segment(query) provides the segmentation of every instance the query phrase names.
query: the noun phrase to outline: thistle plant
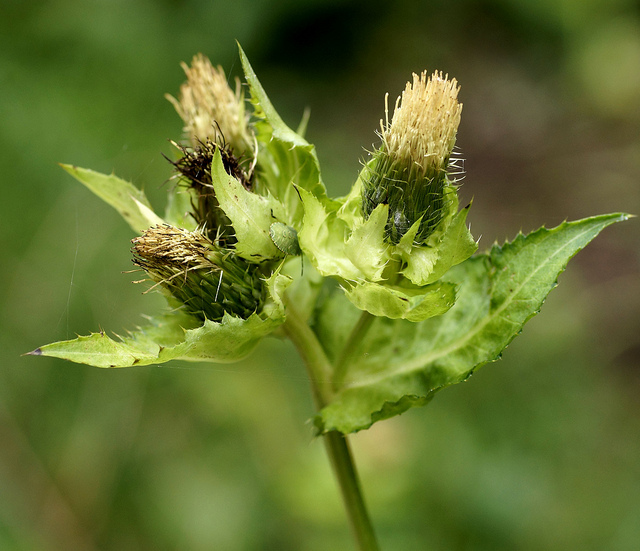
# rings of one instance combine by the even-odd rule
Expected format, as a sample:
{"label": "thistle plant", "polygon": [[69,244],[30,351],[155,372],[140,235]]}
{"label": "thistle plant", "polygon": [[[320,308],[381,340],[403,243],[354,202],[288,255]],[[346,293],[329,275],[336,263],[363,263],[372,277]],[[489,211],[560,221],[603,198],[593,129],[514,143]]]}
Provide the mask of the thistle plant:
{"label": "thistle plant", "polygon": [[601,215],[534,231],[479,254],[467,222],[470,205],[460,208],[457,189],[460,166],[455,141],[462,110],[457,82],[440,72],[415,74],[389,112],[388,96],[377,148],[370,152],[347,197],[329,198],[313,145],[282,121],[240,48],[248,95],[245,101],[240,83],[231,89],[223,72],[199,54],[185,69],[187,79],[177,99],[168,96],[184,123],[184,141],[176,144],[167,211],[161,216],[155,213],[142,191],[115,176],[63,164],[68,172],[120,212],[138,236],[132,240],[133,263],[150,289],[164,293],[169,307],[130,335],[115,339],[102,332],[43,346],[31,352],[101,367],[127,367],[158,364],[172,360],[232,362],[247,356],[266,335],[291,339],[304,361],[317,410],[313,421],[318,435],[324,439],[359,550],[378,549],[345,435],[429,402],[439,390],[467,379],[478,368],[499,358],[502,351],[539,309],[570,259],[608,225],[629,218],[624,214]]}

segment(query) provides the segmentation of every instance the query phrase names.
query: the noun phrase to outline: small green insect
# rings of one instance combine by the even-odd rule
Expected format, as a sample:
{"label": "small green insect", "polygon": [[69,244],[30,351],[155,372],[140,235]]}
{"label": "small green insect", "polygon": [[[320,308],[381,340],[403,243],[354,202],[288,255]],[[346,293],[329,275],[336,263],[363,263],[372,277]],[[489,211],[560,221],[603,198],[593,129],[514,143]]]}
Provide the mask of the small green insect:
{"label": "small green insect", "polygon": [[293,228],[281,222],[275,222],[271,224],[269,232],[272,240],[278,249],[288,255],[299,256],[302,252],[299,245],[297,231]]}

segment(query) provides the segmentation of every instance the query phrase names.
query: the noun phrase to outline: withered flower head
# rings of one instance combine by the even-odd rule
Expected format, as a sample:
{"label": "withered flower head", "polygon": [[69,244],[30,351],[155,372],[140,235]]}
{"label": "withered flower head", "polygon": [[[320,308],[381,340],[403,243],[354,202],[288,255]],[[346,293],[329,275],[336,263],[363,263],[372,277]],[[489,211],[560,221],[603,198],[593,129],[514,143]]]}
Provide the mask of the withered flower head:
{"label": "withered flower head", "polygon": [[132,240],[133,263],[144,269],[152,280],[165,289],[182,304],[187,312],[200,320],[221,321],[225,312],[244,319],[260,309],[265,299],[265,284],[257,265],[249,264],[229,251],[216,246],[202,232],[193,232],[165,224],[151,227],[139,237]]}
{"label": "withered flower head", "polygon": [[237,179],[246,189],[250,190],[252,186],[251,175],[246,172],[238,159],[230,149],[216,144],[210,140],[198,143],[195,147],[185,147],[172,142],[182,155],[177,161],[170,161],[177,171],[180,184],[184,185],[193,191],[192,199],[193,217],[197,223],[211,240],[224,247],[233,245],[236,241],[231,223],[226,214],[221,208],[215,194],[214,188],[212,184],[211,169],[212,161],[216,150],[220,151],[223,165],[227,173]]}
{"label": "withered flower head", "polygon": [[456,80],[437,72],[427,78],[426,70],[420,75],[414,74],[412,83],[408,83],[401,97],[397,98],[392,119],[389,124],[387,105],[385,122],[381,121],[381,132],[382,144],[367,165],[363,188],[363,212],[366,218],[381,203],[389,205],[389,216],[387,228],[388,239],[396,244],[415,222],[421,221],[415,241],[424,242],[441,219],[444,206],[443,190],[447,180],[447,173],[452,164],[451,159],[463,105],[456,100],[459,90]]}
{"label": "withered flower head", "polygon": [[188,80],[180,88],[179,100],[167,94],[167,99],[172,103],[185,124],[184,130],[189,135],[192,145],[196,146],[200,142],[205,142],[209,139],[218,144],[228,144],[238,156],[245,154],[251,157],[253,139],[248,128],[240,82],[237,78],[235,91],[230,88],[222,68],[213,66],[209,59],[198,53],[193,59],[190,68],[187,64],[181,63]]}

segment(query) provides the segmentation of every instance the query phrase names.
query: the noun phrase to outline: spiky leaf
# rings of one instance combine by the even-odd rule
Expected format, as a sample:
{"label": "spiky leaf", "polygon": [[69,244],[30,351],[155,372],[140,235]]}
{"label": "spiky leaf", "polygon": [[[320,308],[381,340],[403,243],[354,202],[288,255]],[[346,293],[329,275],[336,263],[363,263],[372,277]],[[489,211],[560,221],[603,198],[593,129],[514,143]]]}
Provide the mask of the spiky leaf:
{"label": "spiky leaf", "polygon": [[234,177],[228,174],[225,170],[218,148],[213,157],[211,169],[212,181],[216,197],[221,207],[232,223],[236,238],[235,251],[239,256],[247,260],[257,262],[268,259],[278,258],[283,256],[282,252],[276,247],[271,238],[269,232],[271,224],[277,219],[281,217],[281,206],[272,198],[267,198],[250,192]]}
{"label": "spiky leaf", "polygon": [[415,248],[406,256],[407,268],[401,273],[417,285],[422,285],[434,282],[443,277],[449,269],[470,257],[477,249],[477,244],[470,232],[466,223],[466,219],[470,206],[469,205],[454,215],[436,247],[423,246]]}
{"label": "spiky leaf", "polygon": [[355,228],[345,245],[345,254],[351,261],[364,275],[369,281],[378,281],[382,279],[382,273],[389,258],[389,246],[384,239],[388,213],[388,205],[381,204],[373,211],[368,219]]}
{"label": "spiky leaf", "polygon": [[419,288],[409,288],[366,282],[345,289],[346,296],[359,310],[365,310],[376,316],[383,316],[393,319],[404,319],[414,322],[419,322],[431,317],[441,315],[448,311],[456,301],[456,286],[451,283],[442,281]]}
{"label": "spiky leaf", "polygon": [[302,228],[298,234],[300,246],[303,251],[311,260],[316,269],[324,276],[338,276],[346,280],[358,280],[363,279],[364,275],[345,254],[345,247],[344,236],[348,230],[345,222],[335,216],[340,204],[325,198],[319,198],[306,190],[299,189],[304,207],[304,220]]}
{"label": "spiky leaf", "polygon": [[254,107],[255,126],[258,140],[262,145],[259,154],[259,163],[262,185],[268,189],[285,208],[286,213],[285,222],[299,230],[302,217],[302,207],[295,186],[311,191],[315,196],[326,196],[326,191],[321,179],[319,164],[314,146],[310,144],[300,135],[287,126],[273,106],[243,50],[239,47],[240,56],[246,79],[249,86],[251,99]]}
{"label": "spiky leaf", "polygon": [[155,224],[162,223],[162,219],[155,215],[150,204],[143,191],[137,188],[132,184],[113,175],[106,175],[90,170],[66,164],[60,164],[65,170],[99,197],[118,211],[133,230],[138,233]]}
{"label": "spiky leaf", "polygon": [[[353,355],[354,360],[343,385],[333,401],[320,412],[315,421],[320,432],[335,430],[347,433],[367,428],[376,421],[397,415],[412,407],[426,404],[440,389],[464,380],[485,363],[497,360],[504,349],[521,330],[525,322],[537,313],[570,259],[608,225],[629,218],[623,214],[610,214],[562,224],[551,230],[542,228],[526,236],[521,234],[512,242],[500,247],[495,245],[489,253],[474,257],[448,271],[445,279],[461,286],[455,307],[445,314],[419,323],[378,317]],[[325,306],[318,322],[317,330],[330,355],[335,356],[344,343],[347,320],[355,321],[358,314],[345,298],[338,293]]]}
{"label": "spiky leaf", "polygon": [[271,298],[260,314],[253,314],[246,320],[225,314],[220,324],[206,319],[204,324],[198,326],[191,317],[178,313],[161,317],[119,341],[114,340],[102,332],[42,346],[29,354],[54,357],[103,368],[128,367],[163,363],[173,359],[227,363],[237,361],[248,355],[262,338],[275,330],[285,321],[284,307],[280,297],[291,281],[288,277],[276,274],[267,281]]}

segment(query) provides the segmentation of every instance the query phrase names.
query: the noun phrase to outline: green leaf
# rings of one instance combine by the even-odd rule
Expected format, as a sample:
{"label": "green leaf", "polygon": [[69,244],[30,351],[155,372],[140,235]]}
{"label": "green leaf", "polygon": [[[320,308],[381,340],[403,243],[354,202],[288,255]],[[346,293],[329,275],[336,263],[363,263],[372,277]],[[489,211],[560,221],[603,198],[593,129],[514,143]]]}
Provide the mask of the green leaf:
{"label": "green leaf", "polygon": [[196,200],[194,193],[191,189],[181,189],[177,187],[168,193],[168,199],[165,214],[165,219],[168,224],[191,231],[195,231],[197,227],[195,220],[191,213],[193,208],[192,206]]}
{"label": "green leaf", "polygon": [[293,146],[274,137],[270,137],[266,147],[260,148],[258,159],[258,166],[260,174],[256,188],[258,192],[271,194],[283,205],[285,214],[282,221],[296,229],[300,229],[303,213],[303,209],[297,188],[310,190],[313,194],[319,197],[327,196],[322,182],[313,146]]}
{"label": "green leaf", "polygon": [[255,313],[246,320],[226,314],[220,323],[207,320],[202,327],[186,332],[184,342],[172,348],[166,348],[159,351],[158,358],[159,362],[165,362],[174,359],[180,359],[194,361],[209,361],[217,363],[229,363],[237,361],[247,356],[255,347],[262,338],[275,330],[285,319],[263,319]]}
{"label": "green leaf", "polygon": [[424,285],[439,280],[453,266],[469,258],[477,249],[477,244],[470,232],[466,222],[466,218],[471,205],[456,213],[444,232],[436,247],[426,246],[413,248],[409,254],[404,256],[408,265],[402,273],[413,283],[417,285]]}
{"label": "green leaf", "polygon": [[254,313],[246,320],[226,314],[220,323],[207,320],[202,326],[194,326],[194,319],[182,313],[168,314],[117,342],[101,332],[43,346],[29,354],[61,358],[75,362],[106,368],[129,367],[163,363],[173,359],[227,363],[237,361],[247,356],[262,338],[275,330],[284,322],[285,312],[281,297],[292,279],[275,273],[267,282],[271,297],[260,314]]}
{"label": "green leaf", "polygon": [[46,345],[34,350],[29,354],[59,358],[103,368],[114,367],[128,367],[136,365],[146,365],[158,362],[158,355],[141,350],[127,343],[114,341],[103,332],[80,336],[73,340],[62,341]]}
{"label": "green leaf", "polygon": [[281,208],[277,201],[250,192],[234,177],[228,174],[225,170],[219,149],[216,149],[212,162],[211,170],[212,182],[218,202],[232,223],[236,238],[235,250],[238,255],[248,260],[256,262],[283,257],[283,253],[274,244],[269,233],[271,224],[281,216],[280,212]]}
{"label": "green leaf", "polygon": [[301,315],[303,319],[308,320],[314,311],[318,297],[323,285],[324,279],[310,263],[302,256],[288,257],[279,272],[288,276],[293,280],[291,284],[286,291],[289,301],[295,305],[297,310]]}
{"label": "green leaf", "polygon": [[364,275],[345,255],[345,244],[344,237],[348,230],[345,222],[336,217],[336,212],[339,204],[323,198],[319,198],[306,190],[299,189],[304,207],[304,221],[298,236],[301,249],[310,259],[317,270],[324,276],[336,276],[352,281],[364,279]]}
{"label": "green leaf", "polygon": [[446,282],[439,282],[419,288],[408,288],[367,282],[345,289],[346,296],[358,309],[367,311],[375,316],[383,316],[393,319],[404,319],[414,322],[419,322],[431,317],[441,315],[448,311],[455,304],[456,294],[456,285]]}
{"label": "green leaf", "polygon": [[341,204],[339,209],[337,212],[337,217],[345,222],[349,228],[353,228],[362,223],[363,219],[362,208],[362,188],[363,184],[360,176],[353,185],[348,195],[342,198],[336,199]]}
{"label": "green leaf", "polygon": [[64,169],[98,196],[118,211],[133,230],[138,233],[157,223],[162,223],[161,219],[154,214],[151,206],[143,191],[137,188],[132,184],[113,175],[105,175],[89,169],[80,168],[72,165],[60,164]]}
{"label": "green leaf", "polygon": [[355,228],[345,245],[345,254],[351,261],[364,275],[369,281],[379,281],[382,277],[382,273],[389,258],[389,246],[384,239],[388,213],[388,205],[381,204],[376,207],[368,219]]}
{"label": "green leaf", "polygon": [[286,215],[282,221],[298,229],[302,218],[302,207],[295,186],[308,190],[317,196],[326,196],[326,191],[321,179],[319,164],[314,146],[310,144],[300,135],[287,126],[274,108],[242,48],[238,45],[242,64],[254,108],[255,126],[258,140],[265,146],[260,149],[258,160],[258,166],[260,170],[259,186],[264,186],[285,207]]}
{"label": "green leaf", "polygon": [[282,141],[288,142],[294,145],[305,146],[309,145],[307,141],[285,124],[275,109],[267,95],[241,46],[238,43],[239,52],[246,80],[250,88],[252,99],[258,103],[266,119],[273,130],[273,135]]}
{"label": "green leaf", "polygon": [[[447,279],[461,287],[454,308],[445,314],[419,323],[383,318],[377,318],[353,355],[355,360],[348,370],[344,385],[336,395],[334,400],[321,411],[315,421],[320,432],[335,430],[347,433],[367,428],[377,421],[397,415],[412,407],[426,404],[440,389],[467,379],[477,368],[500,357],[503,350],[521,330],[526,321],[536,314],[570,259],[608,225],[629,218],[624,214],[610,214],[562,224],[551,230],[542,228],[525,237],[522,233],[512,242],[500,247],[495,245],[488,254],[476,256],[447,271]],[[337,292],[319,315],[316,329],[330,356],[335,357],[346,339],[343,320],[354,319],[354,308]]]}

